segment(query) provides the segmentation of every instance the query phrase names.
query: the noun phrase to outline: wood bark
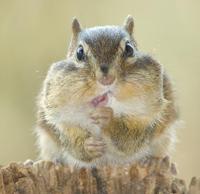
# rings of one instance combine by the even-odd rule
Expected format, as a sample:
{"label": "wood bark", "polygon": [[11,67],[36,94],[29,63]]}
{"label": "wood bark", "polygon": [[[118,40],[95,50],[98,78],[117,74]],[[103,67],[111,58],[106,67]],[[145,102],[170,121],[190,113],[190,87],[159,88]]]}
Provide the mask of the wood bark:
{"label": "wood bark", "polygon": [[49,161],[41,161],[27,164],[19,163],[11,163],[6,166],[0,167],[0,194],[155,194],[170,194],[174,193],[179,194],[200,194],[200,179],[193,177],[188,189],[184,180],[177,178],[177,172],[174,164],[170,162],[168,157],[162,158],[164,159],[152,158],[134,165],[113,166],[115,165],[96,168],[88,169],[83,168],[79,169],[70,167],[66,165],[56,164]]}

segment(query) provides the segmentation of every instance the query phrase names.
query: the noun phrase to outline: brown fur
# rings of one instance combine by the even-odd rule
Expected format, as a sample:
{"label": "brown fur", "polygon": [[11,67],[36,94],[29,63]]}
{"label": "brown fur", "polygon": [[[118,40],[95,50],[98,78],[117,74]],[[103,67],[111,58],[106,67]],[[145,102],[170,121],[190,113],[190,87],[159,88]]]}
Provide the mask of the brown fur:
{"label": "brown fur", "polygon": [[[84,141],[93,135],[91,131],[77,123],[77,124],[66,122],[62,120],[64,108],[71,107],[75,109],[86,104],[93,98],[99,94],[98,80],[104,76],[99,67],[103,64],[109,68],[108,76],[113,76],[117,80],[116,85],[116,89],[113,94],[117,101],[122,104],[130,99],[142,99],[147,107],[147,111],[144,115],[124,113],[119,115],[109,113],[109,122],[102,130],[102,135],[109,139],[112,143],[106,146],[114,147],[115,152],[120,152],[127,156],[133,155],[146,147],[157,138],[159,139],[174,122],[177,118],[177,110],[175,105],[172,87],[169,79],[160,64],[149,55],[143,54],[139,51],[132,35],[134,24],[132,17],[129,16],[126,20],[123,27],[115,26],[98,27],[86,29],[81,29],[79,22],[74,18],[72,28],[73,33],[66,61],[55,63],[51,68],[44,83],[43,89],[39,98],[39,103],[38,126],[48,134],[50,139],[54,141],[58,146],[64,149],[76,159],[81,161],[90,162],[96,158],[89,154],[84,147]],[[131,43],[134,49],[135,56],[127,59],[124,55],[124,47],[127,40]],[[83,46],[85,54],[86,55],[84,61],[79,61],[76,57],[76,50],[79,45]],[[94,109],[99,114],[98,119],[105,113]],[[66,114],[71,114],[68,109]],[[83,65],[80,69],[78,65]]]}

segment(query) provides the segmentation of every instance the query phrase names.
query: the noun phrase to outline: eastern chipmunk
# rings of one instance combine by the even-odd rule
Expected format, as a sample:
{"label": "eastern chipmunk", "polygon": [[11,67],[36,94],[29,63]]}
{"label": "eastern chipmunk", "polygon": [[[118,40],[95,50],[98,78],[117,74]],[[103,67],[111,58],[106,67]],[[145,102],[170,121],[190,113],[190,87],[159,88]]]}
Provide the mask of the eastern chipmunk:
{"label": "eastern chipmunk", "polygon": [[136,42],[133,36],[134,21],[132,17],[128,16],[125,21],[123,26],[104,26],[82,29],[77,19],[73,19],[72,26],[73,33],[66,60],[54,63],[51,67],[44,82],[41,92],[38,99],[38,122],[37,135],[41,158],[73,165],[90,167],[105,164],[132,162],[140,160],[147,156],[161,156],[166,154],[174,139],[175,131],[173,126],[177,120],[177,112],[171,82],[161,64],[150,56],[138,50]]}

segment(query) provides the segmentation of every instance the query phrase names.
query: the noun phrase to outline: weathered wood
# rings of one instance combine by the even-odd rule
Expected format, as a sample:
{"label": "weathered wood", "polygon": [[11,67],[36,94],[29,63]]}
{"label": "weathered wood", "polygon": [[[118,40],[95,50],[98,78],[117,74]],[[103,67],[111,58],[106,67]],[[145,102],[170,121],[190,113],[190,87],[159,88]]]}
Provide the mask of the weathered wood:
{"label": "weathered wood", "polygon": [[12,163],[7,166],[0,168],[0,194],[154,194],[152,193],[161,194],[170,194],[174,193],[179,194],[200,194],[200,179],[193,178],[191,182],[188,191],[184,180],[178,179],[177,176],[175,165],[169,161],[168,156],[163,159],[152,158],[144,162],[138,163],[140,164],[120,166],[108,166],[99,168],[87,169],[76,169],[46,161],[42,161],[27,165],[19,163]]}

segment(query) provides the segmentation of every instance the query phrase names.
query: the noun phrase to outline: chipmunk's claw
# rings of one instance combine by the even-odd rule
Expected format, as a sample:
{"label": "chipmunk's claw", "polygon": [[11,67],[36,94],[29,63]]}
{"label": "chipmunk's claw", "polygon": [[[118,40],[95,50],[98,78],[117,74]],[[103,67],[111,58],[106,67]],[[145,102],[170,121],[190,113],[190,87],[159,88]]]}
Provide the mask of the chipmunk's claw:
{"label": "chipmunk's claw", "polygon": [[93,157],[95,158],[97,157],[101,157],[105,152],[106,145],[105,144],[101,139],[102,138],[91,137],[89,138],[85,141],[84,147],[87,153]]}

